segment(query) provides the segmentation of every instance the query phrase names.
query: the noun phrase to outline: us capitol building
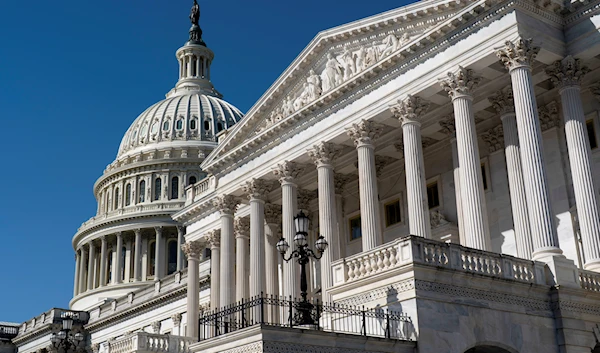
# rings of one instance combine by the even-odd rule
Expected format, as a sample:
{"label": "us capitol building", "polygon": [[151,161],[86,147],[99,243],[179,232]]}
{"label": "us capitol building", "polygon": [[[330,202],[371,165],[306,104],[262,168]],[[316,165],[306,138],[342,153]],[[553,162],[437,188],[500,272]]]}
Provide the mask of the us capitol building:
{"label": "us capitol building", "polygon": [[600,215],[598,209],[600,174],[600,1],[516,0],[425,0],[319,33],[245,115],[223,98],[210,81],[214,55],[202,38],[199,6],[194,0],[188,41],[176,53],[179,80],[164,99],[143,112],[125,133],[116,158],[93,186],[98,205],[96,215],[81,225],[72,240],[75,257],[74,290],[69,309],[54,308],[21,324],[0,323],[0,353],[140,353],[253,352],[584,353],[600,353]]}

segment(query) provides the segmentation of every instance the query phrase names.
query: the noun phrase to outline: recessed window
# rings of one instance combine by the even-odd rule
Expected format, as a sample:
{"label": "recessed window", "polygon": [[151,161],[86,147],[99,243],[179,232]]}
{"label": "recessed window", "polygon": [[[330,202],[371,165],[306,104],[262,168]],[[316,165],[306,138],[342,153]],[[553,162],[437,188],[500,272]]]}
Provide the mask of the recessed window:
{"label": "recessed window", "polygon": [[427,191],[428,203],[429,209],[432,209],[436,207],[440,206],[439,191],[438,184],[436,180],[435,182],[427,184]]}
{"label": "recessed window", "polygon": [[176,129],[178,130],[182,130],[183,128],[183,119],[179,119],[178,121],[177,119],[176,125]]}
{"label": "recessed window", "polygon": [[192,119],[190,122],[190,128],[191,130],[195,130],[196,128],[196,119]]}
{"label": "recessed window", "polygon": [[361,223],[361,219],[360,215],[359,215],[349,219],[350,240],[353,240],[358,239],[362,237]]}
{"label": "recessed window", "polygon": [[217,125],[217,128],[218,132],[222,131],[223,130],[223,126],[221,122],[220,121]]}
{"label": "recessed window", "polygon": [[167,248],[168,248],[167,274],[169,275],[173,273],[177,270],[177,255],[178,249],[176,240],[169,240]]}
{"label": "recessed window", "polygon": [[487,173],[487,169],[485,163],[482,163],[481,166],[481,172],[482,176],[483,186],[484,191],[487,191],[488,189],[488,181],[487,177],[488,177]]}
{"label": "recessed window", "polygon": [[208,120],[205,120],[204,123],[204,130],[210,130],[210,124]]}
{"label": "recessed window", "polygon": [[385,215],[386,227],[388,227],[397,224],[401,222],[401,214],[400,201],[401,200],[397,199],[393,201],[385,204]]}
{"label": "recessed window", "polygon": [[114,205],[114,209],[118,209],[119,205],[119,187],[115,188]]}
{"label": "recessed window", "polygon": [[598,147],[597,135],[596,134],[594,121],[595,120],[591,119],[586,122],[587,133],[591,149],[594,149]]}
{"label": "recessed window", "polygon": [[176,176],[171,179],[171,199],[178,199],[179,180],[180,179]]}
{"label": "recessed window", "polygon": [[170,127],[169,121],[167,120],[168,121],[164,121],[163,126],[163,131],[168,131]]}
{"label": "recessed window", "polygon": [[197,182],[197,178],[195,176],[191,176],[189,177],[189,181],[188,185],[192,185],[196,183]]}
{"label": "recessed window", "polygon": [[153,133],[153,135],[157,133],[159,128],[159,124],[158,121],[155,121],[152,125],[150,131],[152,135]]}
{"label": "recessed window", "polygon": [[147,275],[149,276],[153,276],[155,275],[156,253],[156,243],[155,241],[151,241],[148,245],[148,251],[149,257],[148,255],[147,269],[148,267]]}
{"label": "recessed window", "polygon": [[145,201],[145,182],[146,181],[142,180],[139,185],[139,201],[140,203]]}
{"label": "recessed window", "polygon": [[107,256],[108,262],[106,270],[108,272],[106,273],[107,283],[101,284],[104,285],[112,282],[112,276],[113,258],[113,254],[112,250],[108,252],[108,258]]}
{"label": "recessed window", "polygon": [[148,126],[145,122],[140,132],[141,135],[145,136],[147,134]]}
{"label": "recessed window", "polygon": [[161,178],[157,178],[155,179],[154,196],[154,200],[160,200],[161,196],[162,180]]}
{"label": "recessed window", "polygon": [[131,202],[131,185],[129,182],[126,186],[125,203],[126,206],[129,206]]}

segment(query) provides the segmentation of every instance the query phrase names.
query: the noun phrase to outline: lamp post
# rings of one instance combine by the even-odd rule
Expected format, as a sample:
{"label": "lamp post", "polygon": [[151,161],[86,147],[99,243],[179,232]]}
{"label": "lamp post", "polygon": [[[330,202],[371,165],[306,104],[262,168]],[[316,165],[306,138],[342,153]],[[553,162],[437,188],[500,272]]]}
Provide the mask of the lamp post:
{"label": "lamp post", "polygon": [[318,253],[318,255],[309,248],[307,244],[307,239],[310,219],[301,211],[294,219],[296,230],[296,234],[293,241],[297,248],[287,257],[285,255],[290,246],[284,238],[282,237],[276,245],[277,249],[281,254],[284,261],[288,262],[295,257],[301,266],[301,281],[300,285],[302,300],[297,306],[298,315],[296,318],[296,325],[314,325],[315,322],[311,315],[312,310],[314,306],[307,300],[307,288],[306,267],[311,257],[318,260],[322,257],[323,253],[327,248],[328,244],[324,237],[320,235],[315,243],[315,248]]}
{"label": "lamp post", "polygon": [[54,348],[59,352],[68,352],[72,349],[73,352],[75,352],[85,337],[80,331],[74,334],[71,332],[74,320],[70,317],[63,317],[62,320],[62,329],[57,333],[53,333],[50,339]]}

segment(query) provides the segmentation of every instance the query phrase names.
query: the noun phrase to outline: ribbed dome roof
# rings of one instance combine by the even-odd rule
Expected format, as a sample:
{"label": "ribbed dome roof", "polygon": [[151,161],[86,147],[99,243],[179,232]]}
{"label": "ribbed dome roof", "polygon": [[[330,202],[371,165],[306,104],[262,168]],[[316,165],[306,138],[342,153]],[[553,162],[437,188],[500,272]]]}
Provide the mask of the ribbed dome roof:
{"label": "ribbed dome roof", "polygon": [[230,127],[242,119],[243,115],[240,110],[220,98],[198,92],[170,97],[151,106],[136,119],[127,131],[122,140],[118,154],[117,159],[152,149],[183,147],[215,146],[216,142],[215,136],[221,131]]}

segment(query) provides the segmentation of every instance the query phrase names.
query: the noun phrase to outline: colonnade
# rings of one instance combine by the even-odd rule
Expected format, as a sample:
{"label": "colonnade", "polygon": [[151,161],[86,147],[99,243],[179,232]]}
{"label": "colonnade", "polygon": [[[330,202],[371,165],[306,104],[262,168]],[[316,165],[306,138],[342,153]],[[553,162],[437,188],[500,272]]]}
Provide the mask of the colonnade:
{"label": "colonnade", "polygon": [[[120,232],[110,235],[104,235],[81,246],[76,252],[76,263],[74,285],[74,296],[78,295],[97,288],[123,283],[138,282],[154,279],[159,280],[171,272],[180,271],[185,267],[185,258],[181,247],[184,243],[184,227],[177,227],[177,238],[169,238],[168,229],[163,227],[155,227],[151,229],[136,229],[132,232]],[[176,242],[176,254],[175,258],[167,252],[170,242]]]}
{"label": "colonnade", "polygon": [[180,64],[180,79],[191,78],[202,78],[210,80],[210,60],[201,56],[197,56],[192,53],[186,53],[179,58]]}
{"label": "colonnade", "polygon": [[[250,203],[250,219],[235,219],[235,213],[240,200],[231,195],[222,195],[213,202],[221,215],[221,228],[208,237],[212,252],[211,306],[217,308],[260,293],[277,294],[277,253],[274,249],[278,229],[290,245],[296,233],[293,219],[298,210],[298,177],[307,171],[307,166],[290,160],[275,166],[273,171],[281,186],[281,208],[268,202],[268,195],[275,187],[271,181],[253,178],[242,187]],[[561,255],[556,228],[553,221],[537,104],[533,88],[531,64],[539,49],[532,45],[530,40],[521,39],[515,43],[509,42],[496,53],[510,74],[513,88],[501,90],[489,99],[501,118],[505,141],[505,152],[518,257],[546,261]],[[459,227],[465,246],[491,252],[491,245],[473,104],[473,97],[481,78],[472,70],[460,67],[440,82],[453,104],[454,121],[443,120],[439,123],[451,137]],[[564,113],[566,137],[586,258],[585,269],[600,270],[600,219],[591,171],[591,160],[580,93],[580,82],[586,70],[578,60],[568,57],[547,69],[561,96]],[[430,103],[419,97],[408,96],[390,109],[402,125],[410,234],[431,238],[421,134],[421,123]],[[332,284],[331,259],[344,256],[340,243],[340,193],[332,161],[339,155],[341,147],[329,142],[322,142],[307,151],[317,168],[319,213],[319,231],[331,244],[320,261],[322,299],[327,300],[327,291]],[[379,205],[374,142],[382,132],[384,126],[373,121],[361,120],[347,129],[348,135],[354,142],[357,151],[362,241],[362,252],[368,251],[382,243],[382,229]],[[283,296],[298,296],[298,265],[293,262],[283,264]],[[244,275],[246,263],[253,270],[250,278]],[[238,272],[234,273],[233,260],[235,256]],[[235,238],[244,240],[234,245]]]}

